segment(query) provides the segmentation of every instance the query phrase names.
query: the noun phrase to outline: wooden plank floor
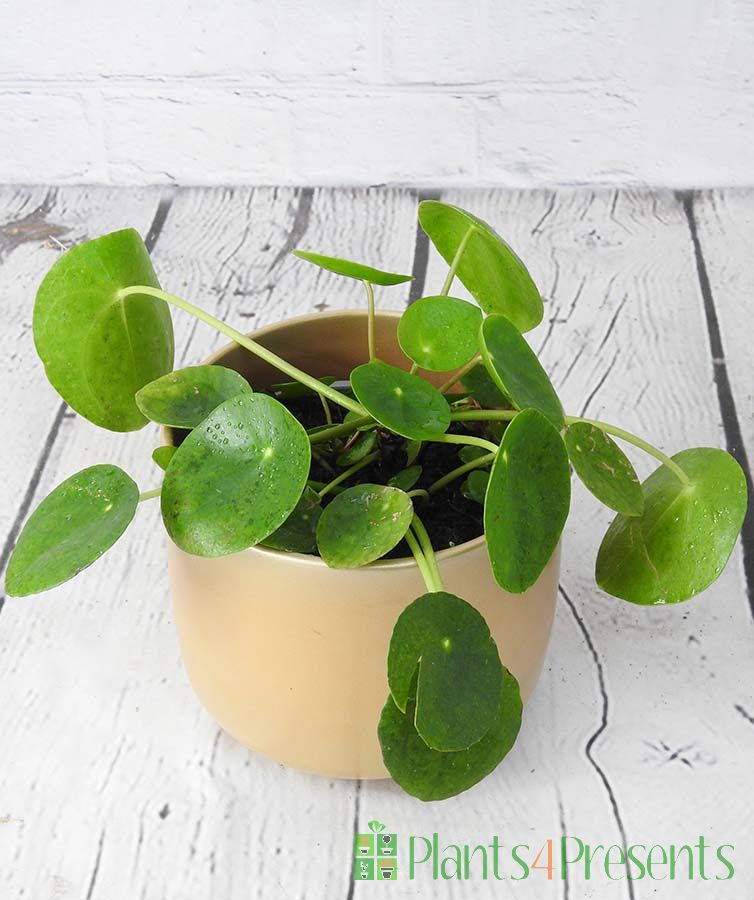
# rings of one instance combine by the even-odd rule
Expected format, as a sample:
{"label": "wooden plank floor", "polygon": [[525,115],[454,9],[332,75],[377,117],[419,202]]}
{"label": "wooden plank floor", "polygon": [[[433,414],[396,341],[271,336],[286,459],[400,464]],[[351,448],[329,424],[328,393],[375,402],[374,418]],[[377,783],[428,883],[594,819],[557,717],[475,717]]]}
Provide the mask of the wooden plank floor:
{"label": "wooden plank floor", "polygon": [[[195,700],[182,670],[167,597],[163,542],[156,506],[147,505],[118,547],[74,582],[42,597],[6,600],[0,612],[0,898],[115,900],[248,900],[255,897],[343,900],[373,896],[376,886],[350,881],[353,829],[376,817],[403,835],[440,833],[440,841],[529,843],[534,847],[565,832],[593,843],[734,843],[736,876],[726,883],[583,880],[468,883],[405,879],[388,890],[395,896],[626,898],[752,897],[754,823],[754,518],[722,579],[699,599],[675,608],[639,609],[601,594],[593,584],[593,560],[609,516],[577,485],[564,547],[561,595],[548,661],[517,746],[500,770],[475,790],[445,803],[422,805],[388,783],[336,782],[296,773],[246,751],[221,732]],[[728,447],[747,468],[754,455],[754,388],[749,349],[754,328],[754,190],[689,193],[578,190],[561,192],[447,191],[441,196],[489,219],[526,260],[546,300],[546,319],[531,336],[569,411],[618,422],[670,451],[701,444]],[[416,228],[417,193],[408,190],[15,188],[0,188],[1,411],[7,430],[0,459],[2,567],[29,509],[66,475],[96,461],[117,461],[147,488],[157,479],[149,454],[157,439],[152,428],[124,437],[101,432],[69,411],[47,384],[33,348],[30,323],[35,286],[64,244],[131,224],[146,234],[163,286],[247,330],[294,314],[361,304],[359,286],[297,262],[287,251],[298,245],[415,273],[415,283],[379,291],[378,304],[393,309],[441,285],[445,268]],[[198,362],[223,341],[205,326],[176,313],[177,365]]]}

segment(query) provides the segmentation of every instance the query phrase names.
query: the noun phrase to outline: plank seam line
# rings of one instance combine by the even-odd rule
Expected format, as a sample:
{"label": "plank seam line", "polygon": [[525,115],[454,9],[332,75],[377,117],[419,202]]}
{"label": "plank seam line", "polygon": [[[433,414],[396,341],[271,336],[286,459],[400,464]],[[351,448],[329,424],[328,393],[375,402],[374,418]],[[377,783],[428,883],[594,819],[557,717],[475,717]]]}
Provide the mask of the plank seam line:
{"label": "plank seam line", "polygon": [[358,835],[362,783],[362,779],[356,779],[353,827],[353,838],[351,847],[349,852],[350,858],[350,864],[348,869],[350,877],[350,880],[346,896],[346,900],[353,900],[356,882],[354,869],[355,863],[354,850],[357,833]]}
{"label": "plank seam line", "polygon": [[[429,257],[429,238],[422,228],[417,215],[416,232],[413,264],[412,271],[413,281],[410,282],[409,297],[407,302],[409,306],[424,295],[424,291]],[[428,200],[439,200],[441,196],[441,191],[421,191],[416,194],[418,203]]]}
{"label": "plank seam line", "polygon": [[744,572],[750,611],[754,618],[754,504],[752,500],[754,496],[751,474],[727,367],[715,301],[699,235],[694,207],[695,191],[681,191],[676,194],[682,205],[692,242],[700,290],[702,297],[712,361],[712,367],[727,448],[728,452],[738,461],[744,473],[749,501],[741,533]]}
{"label": "plank seam line", "polygon": [[[563,587],[559,585],[559,591],[569,608],[585,641],[596,668],[598,688],[602,699],[602,707],[600,724],[588,740],[585,747],[585,754],[589,762],[596,772],[606,791],[613,814],[625,851],[628,845],[625,829],[614,790],[604,770],[594,757],[592,752],[594,745],[607,729],[609,704],[605,682],[603,666],[589,631],[583,619],[577,610],[575,605]],[[630,877],[630,871],[627,856],[625,863],[627,878],[626,883],[630,900],[635,900],[633,883]]]}

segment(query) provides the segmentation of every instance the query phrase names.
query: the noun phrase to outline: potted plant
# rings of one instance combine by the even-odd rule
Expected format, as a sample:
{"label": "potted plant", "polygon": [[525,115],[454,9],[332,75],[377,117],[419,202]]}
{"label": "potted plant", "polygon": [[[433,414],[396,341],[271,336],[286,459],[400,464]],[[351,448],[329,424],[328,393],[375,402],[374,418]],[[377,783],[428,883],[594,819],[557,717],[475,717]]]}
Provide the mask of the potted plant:
{"label": "potted plant", "polygon": [[[167,533],[174,609],[187,671],[199,696],[221,724],[245,743],[289,764],[334,775],[378,776],[388,772],[407,792],[424,800],[443,799],[471,787],[498,766],[517,738],[524,700],[536,681],[549,634],[557,588],[559,540],[569,511],[571,467],[596,498],[616,512],[596,557],[596,583],[617,598],[639,604],[679,603],[704,590],[722,572],[740,532],[747,504],[745,477],[733,457],[719,449],[693,448],[668,457],[646,441],[614,425],[565,414],[551,382],[523,335],[542,320],[543,301],[524,264],[487,224],[459,208],[428,200],[419,206],[420,224],[450,267],[440,294],[422,298],[398,314],[374,313],[374,289],[406,282],[408,277],[330,256],[294,251],[306,261],[363,283],[367,310],[305,317],[248,336],[160,288],[144,245],[135,230],[120,231],[74,247],[57,260],[39,288],[34,309],[34,341],[51,383],[72,408],[99,426],[124,433],[158,422],[165,440],[152,456],[164,474],[161,486],[141,491],[125,472],[111,464],[90,466],[61,483],[32,513],[19,538],[6,573],[6,592],[16,597],[47,590],[77,574],[118,541],[141,503],[159,497]],[[233,341],[205,364],[174,371],[170,305],[195,316]],[[614,437],[650,454],[660,465],[642,484]],[[477,304],[450,296],[457,277]]]}

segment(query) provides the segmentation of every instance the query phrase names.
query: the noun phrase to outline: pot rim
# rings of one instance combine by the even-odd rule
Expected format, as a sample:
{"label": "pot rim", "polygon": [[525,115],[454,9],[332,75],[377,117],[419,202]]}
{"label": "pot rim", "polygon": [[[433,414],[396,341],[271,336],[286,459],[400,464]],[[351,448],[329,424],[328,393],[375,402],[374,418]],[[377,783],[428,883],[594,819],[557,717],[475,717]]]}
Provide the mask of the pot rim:
{"label": "pot rim", "polygon": [[[325,318],[365,318],[368,311],[360,309],[344,309],[299,315],[276,322],[247,333],[248,338],[257,339],[287,326]],[[294,563],[314,566],[334,572],[319,556],[279,550],[258,545],[254,545],[238,552],[287,559]],[[486,544],[486,538],[483,534],[471,540],[436,552],[438,561],[473,552]],[[414,557],[404,557],[398,559],[378,560],[360,568],[365,570],[418,568]],[[229,341],[209,356],[199,365],[216,365],[220,359],[240,345],[233,341]],[[403,310],[386,310],[375,310],[375,316],[399,320],[403,313]],[[162,427],[164,441],[170,445],[167,427]]]}

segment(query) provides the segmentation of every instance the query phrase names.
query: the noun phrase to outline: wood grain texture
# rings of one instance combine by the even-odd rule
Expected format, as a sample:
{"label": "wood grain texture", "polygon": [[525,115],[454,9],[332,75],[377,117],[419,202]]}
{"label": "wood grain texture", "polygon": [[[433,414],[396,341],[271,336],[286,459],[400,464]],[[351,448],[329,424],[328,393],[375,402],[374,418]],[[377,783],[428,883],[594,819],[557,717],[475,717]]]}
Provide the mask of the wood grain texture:
{"label": "wood grain texture", "polygon": [[[377,888],[350,880],[352,833],[375,817],[403,836],[438,832],[442,841],[530,843],[534,851],[563,832],[597,843],[683,843],[704,834],[709,843],[738,843],[736,879],[719,887],[721,897],[745,900],[754,874],[754,864],[742,841],[754,833],[750,809],[754,739],[754,640],[740,547],[720,582],[692,603],[669,609],[639,609],[602,595],[593,584],[593,557],[610,516],[577,486],[564,546],[562,596],[545,673],[526,714],[521,738],[505,764],[481,786],[452,801],[422,806],[389,783],[334,782],[292,772],[241,748],[216,727],[194,698],[181,667],[168,603],[158,506],[146,504],[119,547],[75,581],[41,597],[7,601],[0,617],[0,881],[8,898],[205,898],[363,898]],[[669,450],[727,442],[716,389],[704,304],[683,198],[670,193],[580,192],[455,192],[442,195],[492,222],[527,262],[546,299],[546,320],[531,336],[568,409],[618,422]],[[398,190],[186,189],[169,192],[59,190],[45,219],[71,227],[74,240],[130,221],[146,233],[154,222],[154,262],[164,287],[247,329],[298,313],[362,304],[360,286],[290,258],[295,245],[419,275],[427,294],[442,284],[446,268],[432,250],[424,257],[415,224],[415,194]],[[46,430],[28,431],[40,417],[48,430],[60,403],[45,382],[29,338],[32,293],[51,256],[39,235],[21,245],[4,244],[0,276],[4,296],[13,295],[16,356],[5,367],[16,388],[4,394],[4,412],[20,435],[5,444],[2,474],[7,500],[0,512],[6,534],[34,475]],[[718,308],[731,382],[748,442],[751,383],[744,334],[754,323],[753,307],[723,297],[728,285],[745,298],[751,269],[745,242],[754,195],[727,194],[698,201],[698,230]],[[158,440],[152,428],[122,438],[63,415],[31,494],[38,499],[67,474],[97,461],[116,461],[148,488],[159,480],[148,453]],[[689,897],[718,895],[704,882],[606,882],[604,877],[543,886],[544,875],[517,884],[405,881],[390,891],[421,897],[604,897]],[[177,365],[196,363],[224,341],[208,328],[176,312]],[[18,221],[45,201],[47,191],[0,192],[3,222]],[[413,288],[405,285],[379,291],[378,306],[400,308]],[[724,236],[741,230],[740,249]],[[631,453],[643,475],[652,467]]]}

